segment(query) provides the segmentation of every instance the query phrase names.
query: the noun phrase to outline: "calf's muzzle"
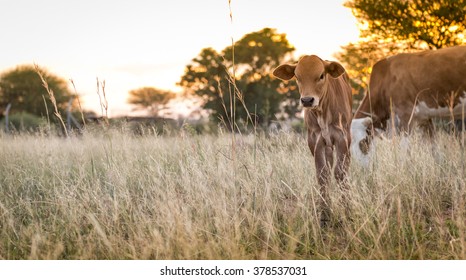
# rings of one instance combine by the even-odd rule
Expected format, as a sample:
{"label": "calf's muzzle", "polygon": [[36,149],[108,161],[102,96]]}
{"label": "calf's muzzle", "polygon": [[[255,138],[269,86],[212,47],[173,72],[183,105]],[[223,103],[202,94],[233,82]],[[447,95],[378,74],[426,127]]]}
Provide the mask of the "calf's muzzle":
{"label": "calf's muzzle", "polygon": [[302,103],[304,107],[309,107],[313,106],[313,104],[315,100],[315,98],[313,97],[302,97],[301,99],[301,103]]}

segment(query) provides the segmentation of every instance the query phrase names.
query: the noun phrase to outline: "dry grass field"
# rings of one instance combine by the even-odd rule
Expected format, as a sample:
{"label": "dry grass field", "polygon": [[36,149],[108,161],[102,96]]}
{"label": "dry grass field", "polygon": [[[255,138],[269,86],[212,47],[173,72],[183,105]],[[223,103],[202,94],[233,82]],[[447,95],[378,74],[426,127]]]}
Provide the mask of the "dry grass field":
{"label": "dry grass field", "polygon": [[437,138],[437,149],[434,156],[428,143],[415,134],[411,139],[411,152],[400,151],[398,138],[378,142],[375,161],[367,171],[353,161],[350,172],[349,209],[342,207],[340,190],[333,184],[330,190],[333,219],[327,228],[320,228],[315,205],[318,195],[313,161],[302,134],[282,133],[270,135],[232,135],[227,133],[216,135],[194,135],[185,130],[172,136],[149,135],[136,137],[122,130],[103,130],[68,139],[48,136],[0,136],[0,259],[466,259],[466,155],[459,139],[442,133]]}

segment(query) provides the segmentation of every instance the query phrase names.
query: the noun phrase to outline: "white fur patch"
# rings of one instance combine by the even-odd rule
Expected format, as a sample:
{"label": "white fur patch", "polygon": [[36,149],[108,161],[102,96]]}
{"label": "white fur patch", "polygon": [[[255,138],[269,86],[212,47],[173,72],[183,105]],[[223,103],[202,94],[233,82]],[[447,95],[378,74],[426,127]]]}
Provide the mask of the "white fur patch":
{"label": "white fur patch", "polygon": [[439,118],[449,118],[451,117],[460,118],[464,116],[463,114],[466,114],[466,92],[463,92],[463,97],[459,98],[460,102],[456,106],[452,108],[446,107],[431,108],[423,101],[419,102],[414,111],[414,116],[419,119],[428,119],[436,117]]}
{"label": "white fur patch", "polygon": [[353,156],[363,167],[368,168],[370,160],[370,156],[373,150],[373,140],[369,147],[369,153],[365,154],[361,151],[360,146],[360,142],[365,139],[368,135],[367,133],[367,129],[371,122],[371,119],[368,117],[364,118],[358,119],[352,119],[351,130],[351,134],[352,138],[351,143],[351,152]]}

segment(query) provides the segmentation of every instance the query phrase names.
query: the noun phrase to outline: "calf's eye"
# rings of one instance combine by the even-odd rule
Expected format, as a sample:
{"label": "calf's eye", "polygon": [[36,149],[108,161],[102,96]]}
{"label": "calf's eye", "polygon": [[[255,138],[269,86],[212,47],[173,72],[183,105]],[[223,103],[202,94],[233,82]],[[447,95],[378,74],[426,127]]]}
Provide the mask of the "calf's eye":
{"label": "calf's eye", "polygon": [[324,78],[324,74],[323,72],[320,76],[320,80],[323,80]]}

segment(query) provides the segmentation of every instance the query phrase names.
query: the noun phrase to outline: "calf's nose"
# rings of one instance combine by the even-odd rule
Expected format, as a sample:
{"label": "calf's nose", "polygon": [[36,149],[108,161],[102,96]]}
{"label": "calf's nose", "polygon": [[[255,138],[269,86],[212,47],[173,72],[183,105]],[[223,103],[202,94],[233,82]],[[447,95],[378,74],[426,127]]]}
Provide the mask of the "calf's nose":
{"label": "calf's nose", "polygon": [[312,106],[314,102],[314,97],[303,97],[302,96],[301,101],[304,107]]}

